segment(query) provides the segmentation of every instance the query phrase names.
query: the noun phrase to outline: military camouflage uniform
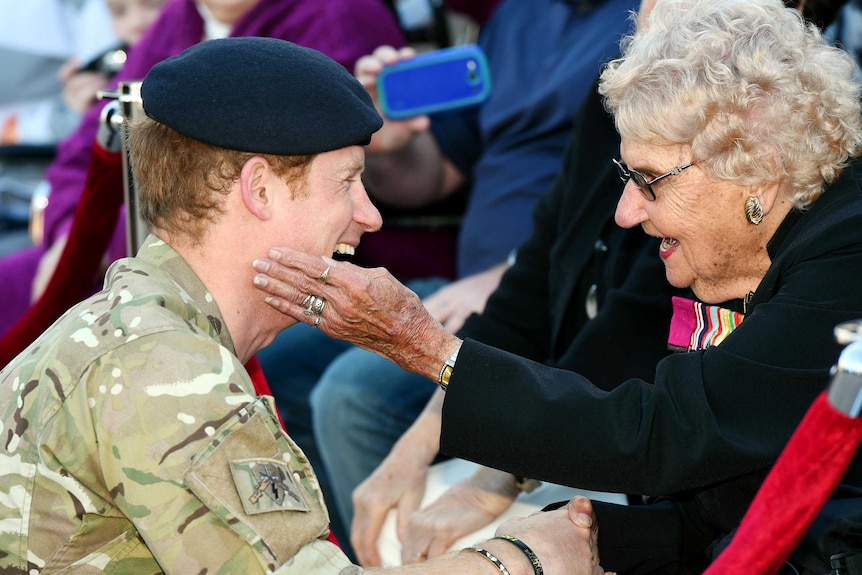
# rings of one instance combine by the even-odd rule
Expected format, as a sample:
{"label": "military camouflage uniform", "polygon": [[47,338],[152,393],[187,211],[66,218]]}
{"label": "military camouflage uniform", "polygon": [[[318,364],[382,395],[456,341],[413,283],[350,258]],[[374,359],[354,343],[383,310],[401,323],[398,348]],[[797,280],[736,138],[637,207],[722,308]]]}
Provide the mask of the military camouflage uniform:
{"label": "military camouflage uniform", "polygon": [[165,243],[151,236],[137,258],[119,260],[109,270],[103,291],[74,307],[0,373],[0,573],[53,573],[65,569],[79,573],[253,573],[271,571],[301,575],[359,573],[336,546],[326,540],[328,518],[314,474],[300,450],[279,428],[271,398],[255,396],[251,382],[234,351],[234,346],[215,301],[181,257]]}

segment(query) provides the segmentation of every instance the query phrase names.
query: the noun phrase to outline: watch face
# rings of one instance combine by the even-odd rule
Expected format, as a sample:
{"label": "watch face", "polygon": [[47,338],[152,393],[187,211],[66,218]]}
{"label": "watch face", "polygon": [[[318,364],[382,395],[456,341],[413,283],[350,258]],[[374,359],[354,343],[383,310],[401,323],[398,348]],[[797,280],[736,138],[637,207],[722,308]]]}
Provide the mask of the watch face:
{"label": "watch face", "polygon": [[451,375],[453,371],[453,366],[447,364],[444,368],[441,375],[440,382],[442,386],[448,386]]}
{"label": "watch face", "polygon": [[448,359],[445,361],[438,378],[438,383],[443,390],[446,391],[460,350],[460,343],[459,345]]}

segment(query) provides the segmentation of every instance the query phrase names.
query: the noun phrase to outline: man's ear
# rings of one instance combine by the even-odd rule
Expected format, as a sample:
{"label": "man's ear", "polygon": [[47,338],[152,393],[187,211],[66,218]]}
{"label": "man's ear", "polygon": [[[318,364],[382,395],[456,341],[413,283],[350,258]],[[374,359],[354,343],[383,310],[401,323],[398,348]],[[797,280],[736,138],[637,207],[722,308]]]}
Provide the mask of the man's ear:
{"label": "man's ear", "polygon": [[243,202],[247,210],[256,217],[262,220],[267,220],[271,218],[273,213],[274,190],[272,184],[275,175],[267,161],[263,157],[255,156],[250,159],[244,164],[240,176],[240,190]]}

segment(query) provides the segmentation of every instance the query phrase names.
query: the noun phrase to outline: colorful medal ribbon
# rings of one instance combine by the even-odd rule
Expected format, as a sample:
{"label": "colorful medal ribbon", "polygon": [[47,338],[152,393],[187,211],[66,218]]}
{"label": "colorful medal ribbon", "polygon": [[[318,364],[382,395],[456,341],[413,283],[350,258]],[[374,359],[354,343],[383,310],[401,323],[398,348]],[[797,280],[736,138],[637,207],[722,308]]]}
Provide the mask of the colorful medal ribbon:
{"label": "colorful medal ribbon", "polygon": [[675,351],[693,351],[702,350],[708,347],[718,345],[735,329],[740,325],[745,316],[740,313],[731,310],[685,298],[672,297],[673,313],[668,341],[669,348]]}

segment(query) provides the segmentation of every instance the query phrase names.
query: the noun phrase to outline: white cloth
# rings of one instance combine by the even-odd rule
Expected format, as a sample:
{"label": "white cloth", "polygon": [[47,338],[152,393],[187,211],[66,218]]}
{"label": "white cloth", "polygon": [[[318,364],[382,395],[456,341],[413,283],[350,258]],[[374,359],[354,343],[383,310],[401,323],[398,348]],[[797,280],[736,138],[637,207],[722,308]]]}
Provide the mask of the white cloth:
{"label": "white cloth", "polygon": [[[570,499],[576,495],[582,495],[594,500],[598,500],[625,505],[627,500],[625,495],[582,490],[543,482],[542,485],[530,493],[522,493],[508,510],[489,525],[456,541],[450,549],[458,549],[474,544],[478,541],[492,537],[498,526],[511,517],[525,516],[541,509],[551,503]],[[458,459],[454,459],[432,466],[429,471],[422,507],[426,506],[438,498],[448,487],[472,474],[477,467],[476,464]],[[395,510],[389,512],[383,526],[377,545],[383,566],[395,566],[401,564],[400,557],[401,545],[397,538],[395,522]]]}

